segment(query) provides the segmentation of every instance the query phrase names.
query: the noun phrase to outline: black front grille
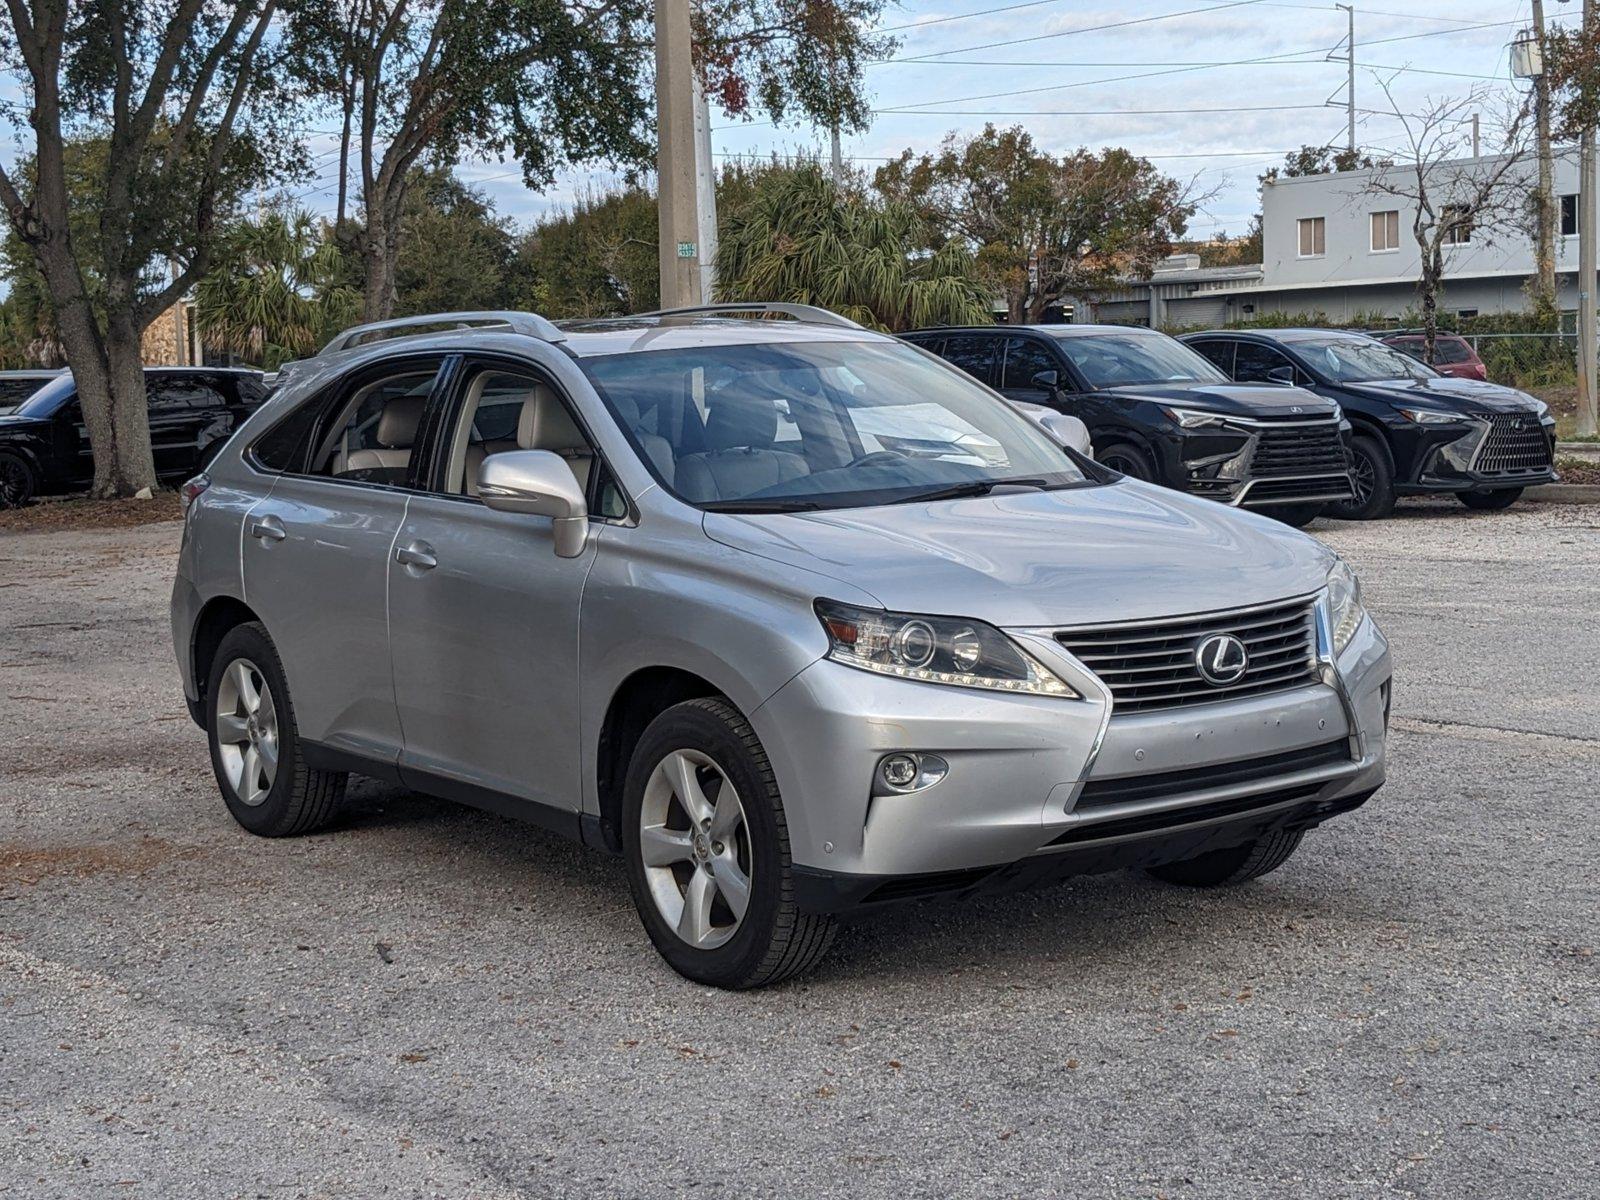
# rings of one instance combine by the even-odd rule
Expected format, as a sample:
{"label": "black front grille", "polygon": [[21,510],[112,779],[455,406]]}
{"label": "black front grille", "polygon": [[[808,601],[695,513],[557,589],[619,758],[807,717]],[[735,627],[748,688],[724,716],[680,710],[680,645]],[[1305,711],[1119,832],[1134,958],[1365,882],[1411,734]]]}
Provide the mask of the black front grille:
{"label": "black front grille", "polygon": [[1298,787],[1243,797],[1230,798],[1204,804],[1130,814],[1122,817],[1073,825],[1050,842],[1053,847],[1125,836],[1157,834],[1201,822],[1248,816],[1258,811],[1315,797],[1322,788],[1322,784],[1309,784]]}
{"label": "black front grille", "polygon": [[1348,473],[1307,478],[1257,480],[1246,493],[1241,503],[1246,506],[1292,500],[1343,500],[1351,498],[1354,494]]}
{"label": "black front grille", "polygon": [[[1148,622],[1059,630],[1055,638],[1109,688],[1114,698],[1113,714],[1119,715],[1241,698],[1300,686],[1318,679],[1313,603],[1305,597],[1261,607]],[[1245,674],[1234,684],[1217,687],[1200,676],[1194,653],[1202,640],[1215,633],[1232,633],[1244,642],[1249,660]]]}
{"label": "black front grille", "polygon": [[1491,419],[1491,428],[1476,460],[1475,470],[1485,473],[1519,474],[1547,470],[1552,464],[1551,445],[1539,418],[1531,414],[1496,414]]}
{"label": "black front grille", "polygon": [[1151,800],[1211,789],[1240,786],[1276,777],[1350,762],[1348,743],[1344,738],[1320,745],[1268,756],[1158,773],[1089,781],[1081,791],[1075,811],[1145,800]]}
{"label": "black front grille", "polygon": [[1347,470],[1346,453],[1337,420],[1330,420],[1323,422],[1267,427],[1261,431],[1250,465],[1251,476],[1258,477],[1308,475],[1342,473]]}

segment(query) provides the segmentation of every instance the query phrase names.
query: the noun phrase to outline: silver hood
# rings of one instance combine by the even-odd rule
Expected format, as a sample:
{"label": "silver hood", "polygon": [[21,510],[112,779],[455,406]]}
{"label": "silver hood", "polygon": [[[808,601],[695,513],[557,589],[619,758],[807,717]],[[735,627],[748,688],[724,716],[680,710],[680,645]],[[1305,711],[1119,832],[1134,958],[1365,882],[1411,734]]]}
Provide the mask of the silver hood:
{"label": "silver hood", "polygon": [[1106,623],[1232,608],[1308,594],[1322,587],[1334,556],[1323,544],[1274,520],[1161,488],[1126,480],[1112,485],[933,502],[794,514],[705,513],[704,531],[716,541],[780,563],[847,581],[892,610],[966,616],[1013,627]]}

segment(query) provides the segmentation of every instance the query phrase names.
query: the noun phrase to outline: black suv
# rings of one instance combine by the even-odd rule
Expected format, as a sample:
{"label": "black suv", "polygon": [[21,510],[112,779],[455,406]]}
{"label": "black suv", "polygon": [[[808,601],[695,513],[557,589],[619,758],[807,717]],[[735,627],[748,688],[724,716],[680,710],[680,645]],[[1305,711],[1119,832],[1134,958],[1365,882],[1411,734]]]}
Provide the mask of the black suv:
{"label": "black suv", "polygon": [[[157,475],[166,480],[180,480],[199,472],[268,393],[258,372],[219,368],[148,368],[145,373],[152,447]],[[34,495],[82,490],[94,476],[92,456],[73,377],[64,372],[47,382],[15,408],[0,415],[0,507],[22,504]]]}
{"label": "black suv", "polygon": [[1151,330],[1125,326],[1061,325],[924,329],[903,335],[1015,400],[1044,405],[1081,419],[1089,430],[1097,460],[1122,474],[1267,513],[1294,526],[1305,525],[1329,503],[1347,501],[1352,494],[1339,405],[1279,383],[1240,386],[1173,338]]}
{"label": "black suv", "polygon": [[1514,502],[1526,486],[1554,481],[1555,423],[1544,402],[1515,389],[1473,379],[1449,378],[1367,334],[1319,329],[1286,329],[1266,331],[1215,331],[1185,335],[1182,339],[1238,381],[1283,378],[1341,405],[1352,425],[1351,456],[1356,496],[1331,510],[1332,515],[1367,520],[1391,514],[1398,496],[1435,492],[1455,493],[1470,509],[1504,509]]}

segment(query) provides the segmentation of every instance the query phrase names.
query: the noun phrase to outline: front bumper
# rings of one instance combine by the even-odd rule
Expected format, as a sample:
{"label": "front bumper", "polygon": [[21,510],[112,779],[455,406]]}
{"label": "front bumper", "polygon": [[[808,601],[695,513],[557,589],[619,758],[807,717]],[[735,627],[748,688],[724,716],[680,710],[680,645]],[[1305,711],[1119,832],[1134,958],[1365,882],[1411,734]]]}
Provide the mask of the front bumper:
{"label": "front bumper", "polygon": [[1285,422],[1230,418],[1224,427],[1178,431],[1176,465],[1187,491],[1237,507],[1264,508],[1287,504],[1336,503],[1352,499],[1354,492],[1342,443],[1350,425],[1334,418]]}
{"label": "front bumper", "polygon": [[1446,492],[1482,492],[1526,487],[1558,481],[1553,465],[1556,439],[1553,420],[1540,423],[1543,447],[1535,462],[1524,457],[1508,460],[1496,455],[1491,440],[1492,418],[1464,420],[1460,426],[1404,431],[1418,438],[1413,478],[1396,482],[1396,493],[1406,495]]}
{"label": "front bumper", "polygon": [[[1323,682],[1242,700],[1204,704],[1112,719],[1108,693],[1051,638],[1031,632],[1011,632],[1088,698],[1079,701],[979,692],[878,676],[824,660],[806,669],[751,715],[782,790],[801,903],[822,912],[937,893],[1003,889],[1127,865],[1148,865],[1250,840],[1267,828],[1311,825],[1364,802],[1383,782],[1391,664],[1385,639],[1368,618]],[[925,790],[895,794],[876,781],[879,761],[893,752],[937,754],[948,763],[948,774]]]}

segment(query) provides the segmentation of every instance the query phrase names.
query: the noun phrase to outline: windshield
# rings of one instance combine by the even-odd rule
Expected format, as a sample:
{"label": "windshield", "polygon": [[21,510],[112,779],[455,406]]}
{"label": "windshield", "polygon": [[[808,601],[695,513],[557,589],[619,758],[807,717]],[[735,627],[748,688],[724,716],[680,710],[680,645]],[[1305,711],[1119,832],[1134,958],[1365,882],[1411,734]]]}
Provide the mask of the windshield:
{"label": "windshield", "polygon": [[1351,338],[1296,340],[1293,347],[1311,367],[1332,381],[1353,383],[1389,380],[1412,380],[1437,378],[1439,374],[1417,360],[1377,341]]}
{"label": "windshield", "polygon": [[1084,467],[1035,425],[964,374],[903,343],[884,341],[732,345],[590,357],[579,361],[662,483],[687,502],[712,510],[779,511],[851,507],[986,493],[1001,484],[1046,489],[1089,483]]}
{"label": "windshield", "polygon": [[1217,367],[1188,346],[1160,333],[1126,333],[1066,336],[1058,339],[1060,347],[1094,389],[1107,389],[1131,385],[1176,382],[1226,383],[1229,379]]}

